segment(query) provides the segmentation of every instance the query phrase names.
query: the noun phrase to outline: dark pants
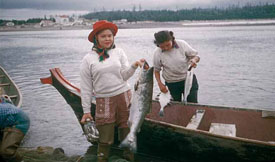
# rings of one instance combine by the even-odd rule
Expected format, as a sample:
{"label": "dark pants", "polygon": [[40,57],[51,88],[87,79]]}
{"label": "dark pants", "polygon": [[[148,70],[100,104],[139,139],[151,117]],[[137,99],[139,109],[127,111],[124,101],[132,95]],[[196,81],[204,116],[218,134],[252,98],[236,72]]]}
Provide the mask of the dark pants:
{"label": "dark pants", "polygon": [[[174,101],[182,101],[182,94],[184,94],[185,82],[185,80],[183,81],[173,83],[169,83],[165,82],[168,87],[169,90],[172,96]],[[197,79],[195,73],[193,76],[192,87],[188,96],[187,97],[187,102],[198,103],[198,89],[199,87]]]}

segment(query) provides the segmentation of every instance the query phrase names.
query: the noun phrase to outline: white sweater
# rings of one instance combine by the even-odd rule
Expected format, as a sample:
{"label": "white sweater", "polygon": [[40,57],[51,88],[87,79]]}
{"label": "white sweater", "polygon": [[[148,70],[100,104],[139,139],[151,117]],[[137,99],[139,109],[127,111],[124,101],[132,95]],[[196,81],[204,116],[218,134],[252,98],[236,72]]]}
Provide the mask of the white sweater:
{"label": "white sweater", "polygon": [[103,61],[99,62],[99,58],[98,54],[94,51],[89,52],[83,59],[80,69],[80,75],[81,79],[80,83],[81,95],[82,106],[85,113],[89,113],[91,105],[93,93],[97,97],[110,97],[115,96],[124,92],[130,89],[130,87],[127,81],[134,73],[136,69],[135,67],[129,65],[127,57],[122,49],[117,48],[107,51],[110,57]]}
{"label": "white sweater", "polygon": [[158,46],[155,50],[153,59],[155,72],[156,71],[160,72],[159,71],[163,70],[162,75],[165,81],[169,83],[178,82],[186,79],[187,72],[188,68],[188,61],[195,56],[198,56],[198,52],[194,49],[186,42],[183,40],[176,40],[176,42],[179,48],[172,48],[171,50],[167,51],[162,51]]}

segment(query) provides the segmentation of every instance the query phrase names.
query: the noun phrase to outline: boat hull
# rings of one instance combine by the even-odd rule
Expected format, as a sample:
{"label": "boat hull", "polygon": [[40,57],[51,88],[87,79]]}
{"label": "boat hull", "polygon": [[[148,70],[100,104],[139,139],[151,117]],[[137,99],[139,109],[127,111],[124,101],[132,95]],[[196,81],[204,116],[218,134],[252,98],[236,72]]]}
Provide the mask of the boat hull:
{"label": "boat hull", "polygon": [[184,128],[178,127],[164,123],[159,123],[154,121],[146,120],[143,125],[139,134],[138,135],[138,148],[141,152],[155,156],[175,161],[201,161],[199,162],[208,161],[226,161],[230,162],[234,161],[274,161],[275,157],[275,147],[271,145],[266,145],[260,144],[256,142],[251,142],[243,140],[237,140],[233,138],[225,138],[221,136],[215,136],[207,132],[194,130],[189,130]]}
{"label": "boat hull", "polygon": [[[153,101],[152,112],[147,115],[139,133],[137,135],[138,153],[146,154],[170,161],[245,161],[275,161],[275,144],[268,141],[275,141],[275,118],[262,118],[262,110],[253,110],[237,108],[212,106],[205,105],[191,104],[184,105],[178,102],[174,102],[164,110],[164,117],[160,117],[158,113],[160,109],[160,105],[157,101]],[[51,76],[48,78],[41,79],[42,83],[48,83],[53,85],[60,93],[72,108],[79,122],[83,114],[80,97],[80,90],[65,79],[60,70],[56,68],[50,70]],[[209,132],[210,126],[212,122],[216,123],[235,124],[237,129],[236,137],[223,135],[215,134]],[[190,120],[197,110],[204,110],[205,113],[200,123],[196,129],[191,129],[187,128]],[[92,104],[91,110],[93,117],[96,105]],[[119,145],[119,141],[115,141],[115,145]]]}

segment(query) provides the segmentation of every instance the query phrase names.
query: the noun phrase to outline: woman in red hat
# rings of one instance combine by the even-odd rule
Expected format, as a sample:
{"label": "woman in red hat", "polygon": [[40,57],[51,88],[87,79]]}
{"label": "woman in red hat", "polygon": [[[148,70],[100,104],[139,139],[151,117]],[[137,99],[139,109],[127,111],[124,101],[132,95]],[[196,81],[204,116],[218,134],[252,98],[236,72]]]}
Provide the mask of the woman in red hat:
{"label": "woman in red hat", "polygon": [[[114,24],[105,20],[96,22],[93,26],[93,31],[88,35],[88,40],[93,43],[93,48],[83,59],[81,66],[81,73],[80,71],[81,81],[80,85],[82,105],[84,113],[81,122],[85,123],[86,119],[93,119],[90,108],[91,106],[93,94],[96,96],[96,113],[95,118],[96,126],[99,132],[99,138],[97,154],[98,158],[98,162],[103,162],[108,161],[110,147],[114,140],[114,127],[118,125],[119,131],[119,136],[121,141],[126,137],[129,132],[129,128],[127,122],[129,115],[129,107],[131,96],[130,88],[127,81],[134,73],[138,66],[141,66],[145,60],[143,59],[136,61],[130,66],[126,55],[122,49],[115,46],[114,42],[114,38],[119,28]],[[127,148],[124,152],[124,158],[133,162],[134,158],[133,153],[132,154]]]}

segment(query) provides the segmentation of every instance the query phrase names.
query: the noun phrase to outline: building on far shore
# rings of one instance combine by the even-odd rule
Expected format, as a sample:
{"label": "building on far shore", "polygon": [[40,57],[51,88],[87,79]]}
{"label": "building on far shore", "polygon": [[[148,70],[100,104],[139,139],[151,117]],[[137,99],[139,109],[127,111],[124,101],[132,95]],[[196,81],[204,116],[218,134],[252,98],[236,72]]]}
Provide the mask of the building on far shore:
{"label": "building on far shore", "polygon": [[115,20],[112,22],[118,25],[123,24],[125,24],[129,21],[126,19],[123,19],[119,20]]}
{"label": "building on far shore", "polygon": [[70,19],[68,15],[57,15],[53,18],[55,19],[55,23],[63,25],[69,25],[70,23]]}
{"label": "building on far shore", "polygon": [[6,26],[14,26],[16,25],[12,22],[8,22],[7,21]]}
{"label": "building on far shore", "polygon": [[49,20],[42,20],[40,23],[40,25],[41,27],[52,26],[55,24],[53,21]]}

